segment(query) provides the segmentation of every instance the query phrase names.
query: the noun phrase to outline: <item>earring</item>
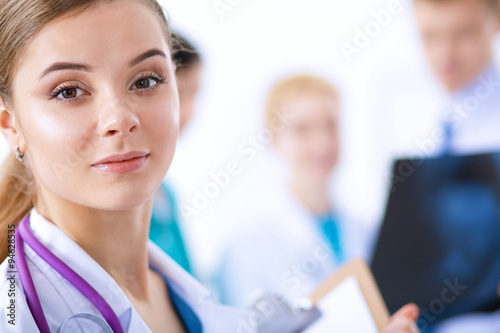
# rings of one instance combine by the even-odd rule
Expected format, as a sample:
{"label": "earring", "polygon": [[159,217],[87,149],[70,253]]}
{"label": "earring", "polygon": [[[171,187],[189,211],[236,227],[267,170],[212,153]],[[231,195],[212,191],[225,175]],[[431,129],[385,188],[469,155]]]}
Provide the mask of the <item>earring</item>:
{"label": "earring", "polygon": [[19,149],[19,146],[17,146],[15,150],[15,154],[17,159],[22,163],[23,163],[23,161],[24,153],[21,153]]}

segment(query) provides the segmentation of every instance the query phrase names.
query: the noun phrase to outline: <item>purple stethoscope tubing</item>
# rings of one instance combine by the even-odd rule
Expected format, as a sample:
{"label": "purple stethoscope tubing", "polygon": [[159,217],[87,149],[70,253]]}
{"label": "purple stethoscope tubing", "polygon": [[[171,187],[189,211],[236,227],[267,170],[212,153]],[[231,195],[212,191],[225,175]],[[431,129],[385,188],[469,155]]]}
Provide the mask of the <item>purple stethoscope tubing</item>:
{"label": "purple stethoscope tubing", "polygon": [[[25,256],[19,254],[19,250],[16,250],[15,255],[15,263],[19,276],[20,281],[25,293],[28,306],[32,314],[36,324],[39,329],[41,333],[50,333],[49,327],[45,317],[43,314],[43,310],[39,299],[32,279],[31,274],[24,274],[24,272],[29,272]],[[16,232],[15,237],[15,242],[21,251],[24,249],[24,242],[19,232]]]}
{"label": "purple stethoscope tubing", "polygon": [[19,222],[19,225],[16,230],[15,241],[19,248],[15,253],[15,262],[19,276],[27,301],[28,306],[41,333],[51,333],[31,276],[28,267],[24,253],[24,243],[28,244],[36,254],[42,258],[45,262],[69,282],[85,296],[99,311],[103,316],[108,324],[115,333],[126,333],[118,317],[111,307],[99,293],[87,282],[79,275],[51,252],[33,235],[29,228],[29,214]]}

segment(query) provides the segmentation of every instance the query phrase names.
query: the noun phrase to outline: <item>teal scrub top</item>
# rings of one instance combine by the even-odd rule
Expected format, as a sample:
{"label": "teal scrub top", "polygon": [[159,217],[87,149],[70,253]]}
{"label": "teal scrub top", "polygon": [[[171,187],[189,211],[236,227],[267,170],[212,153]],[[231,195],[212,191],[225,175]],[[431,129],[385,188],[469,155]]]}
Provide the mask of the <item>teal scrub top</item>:
{"label": "teal scrub top", "polygon": [[328,241],[329,244],[333,250],[338,264],[344,263],[345,259],[345,254],[343,250],[344,247],[342,243],[342,232],[340,224],[340,220],[338,216],[332,212],[327,213],[322,215],[317,215],[316,218],[319,223],[319,226],[322,233]]}
{"label": "teal scrub top", "polygon": [[190,263],[188,257],[187,252],[180,228],[180,217],[177,202],[173,191],[167,183],[163,182],[155,195],[150,229],[149,238],[189,273],[192,273]]}

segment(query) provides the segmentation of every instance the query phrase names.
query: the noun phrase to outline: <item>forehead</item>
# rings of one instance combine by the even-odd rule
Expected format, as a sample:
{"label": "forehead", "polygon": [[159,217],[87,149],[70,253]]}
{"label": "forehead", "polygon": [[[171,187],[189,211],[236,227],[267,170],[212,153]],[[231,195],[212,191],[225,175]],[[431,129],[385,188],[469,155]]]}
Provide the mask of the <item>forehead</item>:
{"label": "forehead", "polygon": [[154,12],[139,1],[129,0],[122,1],[103,2],[80,13],[64,16],[50,23],[39,32],[28,47],[22,62],[19,67],[30,67],[29,70],[33,71],[50,63],[60,61],[87,63],[93,66],[115,64],[122,64],[127,58],[127,61],[142,51],[155,47],[165,51],[165,54],[169,54],[167,41],[158,17]]}
{"label": "forehead", "polygon": [[339,111],[339,102],[338,98],[326,93],[318,92],[305,92],[298,95],[289,97],[285,105],[286,111],[292,113],[295,121],[308,121],[319,120],[327,118],[337,118]]}
{"label": "forehead", "polygon": [[481,0],[446,0],[442,1],[432,0],[416,0],[415,3],[417,14],[420,22],[430,26],[436,26],[449,27],[457,23],[467,23],[467,21],[478,19],[481,20],[493,12],[490,5]]}

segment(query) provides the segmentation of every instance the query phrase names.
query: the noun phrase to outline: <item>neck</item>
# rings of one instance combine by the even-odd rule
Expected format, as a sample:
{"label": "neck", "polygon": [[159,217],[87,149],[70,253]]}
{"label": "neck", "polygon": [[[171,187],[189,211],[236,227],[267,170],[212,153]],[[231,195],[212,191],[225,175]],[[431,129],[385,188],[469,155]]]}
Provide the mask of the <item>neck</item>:
{"label": "neck", "polygon": [[63,199],[48,198],[54,200],[46,200],[37,204],[36,208],[39,213],[62,230],[90,255],[96,262],[112,276],[125,293],[139,299],[148,297],[148,287],[149,267],[147,245],[152,207],[152,199],[140,206],[129,210],[119,211],[107,211],[94,209],[69,202]]}
{"label": "neck", "polygon": [[295,197],[311,212],[318,215],[324,214],[330,211],[331,207],[326,185],[328,181],[312,181],[304,177],[297,175],[291,178],[290,187]]}

